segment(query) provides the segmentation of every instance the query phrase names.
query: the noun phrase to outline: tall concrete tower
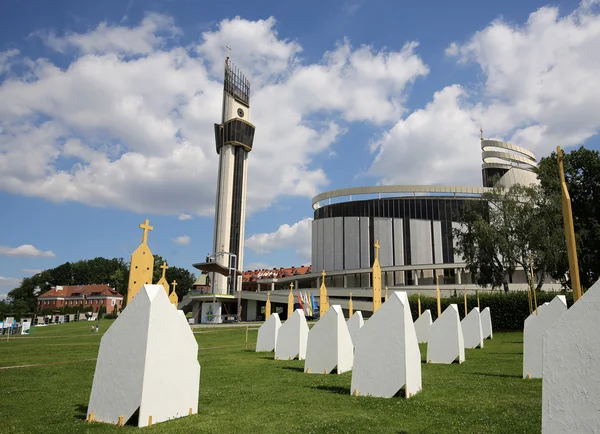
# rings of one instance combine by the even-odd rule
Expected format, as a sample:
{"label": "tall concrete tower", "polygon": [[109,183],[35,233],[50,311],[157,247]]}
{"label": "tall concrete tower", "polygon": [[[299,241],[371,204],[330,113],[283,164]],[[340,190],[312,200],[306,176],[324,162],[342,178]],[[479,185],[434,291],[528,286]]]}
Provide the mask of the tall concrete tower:
{"label": "tall concrete tower", "polygon": [[[223,99],[221,124],[215,124],[216,151],[219,155],[218,181],[217,185],[214,230],[213,254],[217,263],[224,267],[233,266],[238,270],[243,270],[244,237],[247,183],[247,163],[248,153],[252,150],[255,128],[250,122],[250,83],[240,71],[231,63],[228,56],[225,61]],[[218,273],[213,273],[214,294],[226,294],[241,289],[242,276],[238,274],[233,283],[233,279]],[[230,262],[233,254],[237,258]]]}

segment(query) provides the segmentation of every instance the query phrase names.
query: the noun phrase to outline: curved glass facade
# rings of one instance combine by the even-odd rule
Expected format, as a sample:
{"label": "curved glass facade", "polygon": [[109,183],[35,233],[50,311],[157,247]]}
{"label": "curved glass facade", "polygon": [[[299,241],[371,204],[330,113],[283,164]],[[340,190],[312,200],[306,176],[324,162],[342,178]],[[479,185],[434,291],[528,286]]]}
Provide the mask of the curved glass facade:
{"label": "curved glass facade", "polygon": [[402,197],[375,199],[337,203],[323,206],[314,211],[314,220],[331,217],[371,217],[404,218],[449,221],[457,221],[457,215],[465,200],[477,200],[479,197],[444,197],[440,196],[434,197]]}
{"label": "curved glass facade", "polygon": [[480,200],[479,196],[436,196],[418,197],[410,196],[343,202],[323,206],[314,212],[312,240],[312,261],[314,270],[347,270],[371,268],[375,255],[374,242],[378,239],[380,246],[380,262],[382,267],[391,266],[445,264],[451,264],[462,261],[455,258],[452,229],[458,227],[459,214],[465,202],[469,200]]}

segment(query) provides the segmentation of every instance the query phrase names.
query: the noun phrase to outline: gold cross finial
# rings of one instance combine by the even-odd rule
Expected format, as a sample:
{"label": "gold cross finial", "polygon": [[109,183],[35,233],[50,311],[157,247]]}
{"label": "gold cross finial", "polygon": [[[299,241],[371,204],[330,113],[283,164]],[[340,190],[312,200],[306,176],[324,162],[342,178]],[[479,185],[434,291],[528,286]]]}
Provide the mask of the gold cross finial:
{"label": "gold cross finial", "polygon": [[166,269],[168,269],[167,263],[166,262],[162,262],[164,263],[159,267],[163,270],[162,273],[162,278],[165,278]]}
{"label": "gold cross finial", "polygon": [[292,290],[294,286],[293,282],[291,282],[290,285],[290,290]]}
{"label": "gold cross finial", "polygon": [[148,231],[152,231],[154,229],[153,227],[149,225],[149,220],[147,219],[145,219],[144,223],[139,225],[140,228],[144,230],[142,244],[147,244],[148,232]]}
{"label": "gold cross finial", "polygon": [[322,275],[321,273],[323,280],[325,278],[326,274],[325,270],[322,270]]}
{"label": "gold cross finial", "polygon": [[374,245],[375,249],[375,254],[377,261],[378,259],[378,257],[380,245],[379,244],[377,239]]}
{"label": "gold cross finial", "polygon": [[175,279],[172,283],[173,289],[174,292],[176,290],[177,282]]}

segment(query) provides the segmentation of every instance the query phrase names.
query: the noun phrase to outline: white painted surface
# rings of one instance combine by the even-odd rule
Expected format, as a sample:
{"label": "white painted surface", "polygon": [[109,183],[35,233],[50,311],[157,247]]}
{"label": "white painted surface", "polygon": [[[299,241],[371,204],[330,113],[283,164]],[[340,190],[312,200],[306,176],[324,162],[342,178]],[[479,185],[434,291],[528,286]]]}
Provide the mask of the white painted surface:
{"label": "white painted surface", "polygon": [[278,333],[281,326],[281,322],[278,313],[272,313],[265,323],[259,328],[257,341],[256,348],[256,352],[269,352],[274,351],[277,340]]}
{"label": "white painted surface", "polygon": [[422,387],[421,376],[421,357],[407,296],[405,292],[393,292],[388,299],[364,325],[357,336],[350,394],[354,394],[356,390],[358,395],[391,398],[404,386],[406,397],[410,397],[420,391]]}
{"label": "white painted surface", "polygon": [[567,311],[566,299],[564,295],[558,295],[548,304],[538,307],[538,315],[534,313],[525,320],[524,327],[523,360],[523,378],[531,377],[532,378],[542,378],[543,356],[543,337],[546,330]]}
{"label": "white painted surface", "polygon": [[542,422],[542,430],[543,434],[566,433],[600,433],[600,413],[599,408],[600,396],[600,340],[597,333],[600,328],[600,279],[563,315],[547,328],[543,338]]}
{"label": "white painted surface", "polygon": [[483,339],[487,339],[488,338],[493,339],[493,334],[491,316],[490,308],[486,306],[481,312],[481,323],[482,327]]}
{"label": "white painted surface", "polygon": [[474,307],[469,313],[461,322],[461,326],[463,334],[464,343],[464,347],[467,348],[473,349],[477,347],[483,348],[484,342],[481,320],[481,315],[478,307]]}
{"label": "white painted surface", "polygon": [[427,343],[428,341],[429,334],[432,323],[432,318],[431,313],[429,309],[422,312],[420,317],[418,317],[414,324],[418,342],[421,343]]}
{"label": "white painted surface", "polygon": [[290,318],[286,320],[279,330],[275,348],[275,360],[290,360],[298,357],[299,360],[304,360],[306,357],[306,349],[309,330],[302,308],[295,310]]}
{"label": "white painted surface", "polygon": [[96,421],[117,424],[120,415],[127,422],[139,407],[138,427],[147,426],[151,415],[153,424],[188,415],[191,407],[193,415],[198,412],[200,366],[197,359],[198,345],[182,311],[178,311],[170,302],[162,285],[144,285],[134,298],[104,335],[101,341],[87,414],[94,412]]}
{"label": "white painted surface", "polygon": [[310,330],[308,334],[306,356],[304,370],[308,373],[315,373],[319,374],[330,373],[335,370],[336,374],[340,374],[352,370],[354,347],[352,341],[341,306],[337,305],[332,305],[325,314]]}
{"label": "white painted surface", "polygon": [[457,359],[460,364],[465,361],[464,341],[457,304],[451,304],[431,326],[427,351],[427,359],[429,363],[451,364]]}
{"label": "white painted surface", "polygon": [[[234,147],[231,145],[225,145],[220,149],[219,160],[219,177],[217,181],[218,185],[216,206],[215,211],[215,237],[213,243],[213,252],[228,251],[230,244],[231,220],[231,213],[233,202],[234,164],[235,160],[234,153]],[[215,285],[215,293],[227,293],[227,277],[217,273],[212,273]],[[228,255],[222,255],[216,258],[216,262],[225,267],[229,267],[229,259]]]}
{"label": "white painted surface", "polygon": [[358,333],[364,324],[363,316],[361,311],[356,311],[350,319],[348,320],[347,325],[353,344],[355,345]]}
{"label": "white painted surface", "polygon": [[201,310],[201,323],[222,323],[222,302],[203,302]]}

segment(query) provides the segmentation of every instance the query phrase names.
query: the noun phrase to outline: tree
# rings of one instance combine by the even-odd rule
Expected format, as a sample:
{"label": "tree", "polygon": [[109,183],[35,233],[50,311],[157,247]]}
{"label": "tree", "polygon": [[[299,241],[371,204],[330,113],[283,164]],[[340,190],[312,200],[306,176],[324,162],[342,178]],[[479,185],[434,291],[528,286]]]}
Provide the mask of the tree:
{"label": "tree", "polygon": [[[127,292],[130,265],[121,258],[109,259],[98,257],[91,260],[81,260],[73,263],[67,262],[53,269],[45,270],[31,277],[23,279],[20,285],[9,292],[7,301],[0,304],[0,314],[23,312],[23,314],[34,313],[38,295],[47,291],[56,286],[100,284],[107,284],[114,288],[121,294],[125,296]],[[173,280],[177,280],[178,284],[176,291],[180,299],[191,289],[196,277],[186,269],[176,267],[172,267],[167,270],[166,277],[170,285]],[[160,255],[154,255],[155,262],[153,283],[157,282],[162,273],[160,266],[164,261]],[[86,310],[78,307],[80,311]]]}
{"label": "tree", "polygon": [[[170,286],[175,279],[177,282],[176,292],[180,301],[191,289],[196,279],[194,274],[183,268],[177,267],[169,267],[166,271],[165,277]],[[165,262],[169,263],[162,256],[155,254],[154,257],[153,283],[157,283],[162,275],[162,269],[159,267]]]}
{"label": "tree", "polygon": [[[582,147],[565,154],[563,160],[565,179],[571,200],[576,240],[581,283],[584,288],[589,288],[594,282],[600,278],[600,250],[598,246],[600,242],[600,152]],[[561,192],[557,155],[554,151],[550,156],[542,159],[539,165],[538,174],[543,191],[549,196],[560,196]],[[561,220],[560,228],[564,227]]]}
{"label": "tree", "polygon": [[37,279],[34,275],[33,277],[24,278],[18,288],[15,288],[8,293],[8,301],[11,305],[11,309],[15,309],[15,305],[16,303],[19,310],[24,310],[28,312],[34,312],[37,298]]}
{"label": "tree", "polygon": [[481,286],[501,287],[511,282],[517,269],[525,270],[528,283],[531,283],[529,269],[532,260],[538,289],[542,287],[546,273],[558,274],[566,256],[565,242],[556,224],[560,215],[556,196],[545,196],[540,187],[515,185],[508,190],[497,188],[483,195],[482,200],[468,202],[464,205],[459,218],[462,227],[453,230],[456,245],[455,252],[463,257],[475,283]]}

